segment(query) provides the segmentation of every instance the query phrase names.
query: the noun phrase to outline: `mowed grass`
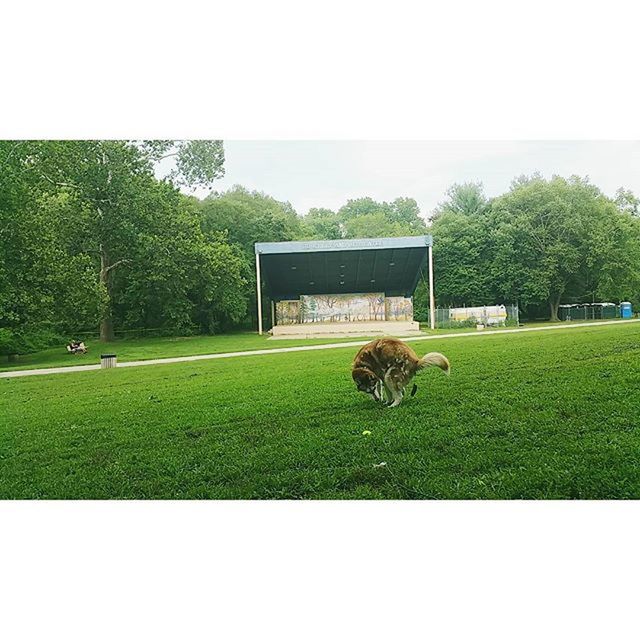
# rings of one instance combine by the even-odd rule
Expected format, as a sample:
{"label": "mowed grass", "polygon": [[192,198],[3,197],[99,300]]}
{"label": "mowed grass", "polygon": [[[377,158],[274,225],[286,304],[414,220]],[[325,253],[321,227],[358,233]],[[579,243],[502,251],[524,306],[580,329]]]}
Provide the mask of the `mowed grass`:
{"label": "mowed grass", "polygon": [[100,363],[100,353],[115,353],[120,362],[227,352],[268,349],[307,345],[346,342],[367,339],[358,337],[342,338],[295,339],[269,340],[267,335],[260,336],[255,333],[237,333],[233,334],[180,337],[140,338],[121,339],[108,343],[102,343],[97,340],[85,342],[89,348],[88,354],[69,355],[64,345],[30,354],[21,355],[16,362],[8,362],[6,357],[0,363],[0,371],[23,369],[46,368]]}
{"label": "mowed grass", "polygon": [[[230,334],[177,337],[134,338],[118,339],[109,343],[102,343],[97,340],[85,340],[90,350],[87,354],[72,355],[67,353],[65,344],[35,353],[22,355],[14,362],[9,362],[6,356],[0,358],[0,372],[21,369],[47,368],[100,363],[100,353],[115,353],[121,362],[250,350],[258,350],[298,346],[358,341],[368,339],[363,337],[296,339],[269,340],[269,335],[258,336],[255,332],[239,332]],[[422,324],[421,329],[425,335],[442,334],[473,331],[472,327],[429,330],[426,324]],[[549,322],[526,323],[526,327],[551,326]],[[504,330],[503,328],[486,327],[485,332]]]}
{"label": "mowed grass", "polygon": [[413,344],[419,353],[438,349],[451,358],[451,378],[432,368],[418,376],[418,393],[396,409],[384,409],[356,391],[349,374],[354,348],[255,356],[192,363],[0,380],[0,498],[222,498],[372,498],[405,499],[454,498],[640,498],[640,323],[545,332],[446,339]]}

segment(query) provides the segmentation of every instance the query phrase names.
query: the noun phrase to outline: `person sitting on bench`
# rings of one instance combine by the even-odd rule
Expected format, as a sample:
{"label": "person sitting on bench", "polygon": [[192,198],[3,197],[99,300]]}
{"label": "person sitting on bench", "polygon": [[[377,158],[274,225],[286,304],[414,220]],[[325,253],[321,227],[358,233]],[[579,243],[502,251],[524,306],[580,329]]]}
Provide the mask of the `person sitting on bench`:
{"label": "person sitting on bench", "polygon": [[68,352],[72,354],[86,353],[88,350],[83,341],[72,340],[66,347]]}

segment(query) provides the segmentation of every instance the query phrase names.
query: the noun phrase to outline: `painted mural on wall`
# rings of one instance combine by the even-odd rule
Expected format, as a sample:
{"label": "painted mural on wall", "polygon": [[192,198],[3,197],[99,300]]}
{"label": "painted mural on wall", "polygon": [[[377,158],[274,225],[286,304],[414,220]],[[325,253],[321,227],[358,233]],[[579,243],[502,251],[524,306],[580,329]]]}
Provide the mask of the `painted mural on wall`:
{"label": "painted mural on wall", "polygon": [[304,323],[323,322],[346,322],[379,321],[385,319],[385,297],[383,293],[369,293],[365,294],[347,294],[303,295],[300,299],[300,321]]}
{"label": "painted mural on wall", "polygon": [[379,321],[413,321],[413,304],[411,298],[397,297],[387,297],[382,293],[368,293],[366,294],[344,294],[304,295],[298,300],[285,300],[276,302],[276,324],[281,325],[320,322],[356,322]]}
{"label": "painted mural on wall", "polygon": [[298,324],[300,321],[300,300],[284,300],[282,301],[276,302],[276,324],[280,325],[293,324]]}
{"label": "painted mural on wall", "polygon": [[385,319],[388,321],[413,321],[413,303],[411,298],[399,297],[386,297],[385,302]]}

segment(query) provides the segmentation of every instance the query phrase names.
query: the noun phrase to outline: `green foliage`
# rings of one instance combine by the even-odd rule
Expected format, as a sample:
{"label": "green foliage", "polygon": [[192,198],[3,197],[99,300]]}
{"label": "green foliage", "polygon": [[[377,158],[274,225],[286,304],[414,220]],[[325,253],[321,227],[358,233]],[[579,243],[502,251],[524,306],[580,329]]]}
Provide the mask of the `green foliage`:
{"label": "green foliage", "polygon": [[195,331],[213,332],[240,321],[247,312],[247,299],[244,258],[239,251],[228,244],[224,234],[212,234],[207,238],[201,229],[197,202],[183,196],[169,185],[149,182],[150,189],[139,211],[147,211],[148,217],[143,233],[139,233],[131,245],[131,259],[125,270],[118,270],[114,280],[114,290],[117,294],[118,302],[114,309],[114,315],[119,325],[131,328],[164,327],[175,334],[186,335]]}
{"label": "green foliage", "polygon": [[616,191],[615,203],[621,211],[626,212],[634,216],[640,216],[640,199],[631,191],[621,187]]}
{"label": "green foliage", "polygon": [[[546,180],[535,174],[515,179],[509,192],[489,202],[483,196],[481,184],[454,185],[448,192],[448,200],[439,205],[433,220],[436,298],[440,306],[511,303],[534,308],[546,303],[552,319],[556,319],[559,303],[598,300],[616,301],[638,295],[640,272],[640,222],[627,207],[620,207],[621,197],[615,202],[607,198],[588,180],[574,177],[568,180],[558,177]],[[625,193],[624,202],[633,201],[632,194]]]}
{"label": "green foliage", "polygon": [[483,214],[467,214],[447,209],[441,213],[433,223],[431,230],[434,237],[434,263],[437,267],[435,280],[436,296],[439,306],[490,304],[494,303],[494,298],[490,283],[490,273],[487,267],[490,258],[489,239],[491,230],[487,217]]}
{"label": "green foliage", "polygon": [[489,282],[490,276],[487,268],[490,228],[486,214],[488,203],[483,193],[482,184],[466,183],[461,185],[455,184],[447,191],[447,199],[438,205],[432,217],[433,222],[430,230],[434,237],[434,262],[436,266],[435,293],[437,302],[440,307],[460,305],[491,304],[495,302],[494,295]]}
{"label": "green foliage", "polygon": [[436,207],[432,217],[434,220],[446,213],[452,213],[467,216],[472,216],[480,214],[484,212],[488,205],[488,201],[484,194],[482,183],[464,183],[462,184],[454,184],[446,192],[447,199]]}
{"label": "green foliage", "polygon": [[154,164],[167,157],[175,157],[175,168],[169,173],[169,178],[174,184],[192,186],[209,186],[217,179],[224,175],[224,149],[222,140],[187,140],[183,141],[165,140],[148,140],[129,143],[134,145],[148,162]]}
{"label": "green foliage", "polygon": [[339,218],[336,213],[328,209],[322,208],[313,208],[301,219],[301,231],[303,239],[310,240],[328,240],[341,239],[343,236],[343,226]]}
{"label": "green foliage", "polygon": [[225,232],[230,243],[237,245],[249,256],[254,256],[254,242],[295,240],[301,236],[301,222],[292,206],[287,202],[280,202],[265,194],[255,191],[251,192],[240,186],[236,186],[225,193],[214,193],[203,200],[200,209],[201,223],[204,234],[208,235]]}
{"label": "green foliage", "polygon": [[421,217],[416,201],[410,198],[398,198],[391,203],[377,202],[371,198],[362,198],[348,201],[337,213],[327,209],[310,209],[307,215],[302,218],[302,239],[328,239],[407,236],[424,234],[427,230],[425,223]]}
{"label": "green foliage", "polygon": [[[226,321],[220,322],[217,311],[203,315],[201,322],[205,327],[217,324],[228,327],[230,323],[245,324],[248,316],[255,322],[256,305],[254,259],[254,244],[258,242],[295,240],[304,237],[303,224],[290,203],[278,201],[263,193],[248,190],[240,186],[236,186],[224,193],[213,193],[202,201],[199,206],[200,225],[205,237],[210,241],[218,242],[221,237],[233,247],[232,262],[233,276],[220,281],[226,292],[224,299],[218,298],[226,312]],[[269,307],[269,301],[264,299],[265,309]]]}
{"label": "green foliage", "polygon": [[401,226],[393,223],[388,220],[382,211],[366,214],[348,219],[344,222],[345,238],[389,237],[405,235],[404,231]]}
{"label": "green foliage", "polygon": [[21,354],[35,353],[43,350],[54,344],[60,344],[62,341],[61,337],[53,331],[44,329],[40,327],[36,327],[29,330],[23,331],[6,328],[0,328],[0,355],[15,356]]}
{"label": "green foliage", "polygon": [[[158,212],[154,207],[163,188],[175,189],[169,183],[159,183],[153,176],[154,165],[162,156],[176,156],[176,166],[169,179],[179,184],[206,185],[222,174],[223,150],[220,141],[200,142],[89,140],[49,141],[28,143],[20,152],[25,166],[40,188],[61,190],[72,199],[80,216],[76,224],[83,250],[87,253],[98,257],[95,266],[101,289],[101,337],[106,340],[113,339],[114,314],[119,303],[117,281],[120,272],[135,261],[138,247],[145,238],[172,233],[171,225],[160,225]],[[184,313],[178,313],[179,325],[184,317]],[[184,299],[175,304],[184,304]]]}
{"label": "green foliage", "polygon": [[209,186],[217,179],[224,175],[224,155],[223,144],[221,140],[194,140],[190,141],[184,141],[177,144],[176,159],[176,167],[171,175],[176,183],[191,186]]}
{"label": "green foliage", "polygon": [[390,203],[385,202],[379,203],[370,198],[362,198],[354,200],[349,200],[337,213],[337,217],[343,231],[343,237],[351,238],[374,237],[393,237],[417,235],[426,233],[426,225],[420,214],[417,204],[412,198],[398,198]]}
{"label": "green foliage", "polygon": [[[290,203],[238,186],[200,201],[179,192],[178,185],[209,186],[224,173],[224,149],[221,141],[74,140],[70,141],[0,141],[0,349],[31,350],[39,334],[68,336],[100,326],[103,339],[112,339],[115,331],[154,329],[168,334],[218,331],[255,322],[254,242],[268,241],[404,236],[433,232],[437,305],[515,303],[533,309],[545,304],[554,318],[560,302],[628,299],[640,307],[640,221],[637,196],[621,188],[612,201],[586,180],[522,176],[514,180],[508,193],[488,201],[480,183],[454,184],[434,213],[431,229],[427,227],[415,200],[403,197],[384,203],[367,197],[350,200],[336,212],[318,207],[299,217]],[[415,318],[425,320],[429,302],[425,280],[419,283],[414,300]],[[153,175],[157,164],[164,158],[174,158],[175,166],[163,181]]]}
{"label": "green foliage", "polygon": [[[5,169],[0,180],[0,207],[2,252],[0,258],[0,326],[19,336],[36,335],[40,327],[51,327],[66,335],[102,322],[103,337],[112,338],[114,323],[120,328],[165,327],[174,332],[188,332],[193,327],[211,330],[219,324],[236,321],[246,308],[246,300],[232,288],[245,284],[236,259],[221,266],[218,256],[229,247],[207,240],[200,227],[199,213],[193,199],[182,195],[173,184],[204,184],[222,174],[223,151],[221,141],[177,142],[81,141],[48,141],[4,142],[0,144],[0,163]],[[169,179],[159,182],[153,175],[154,164],[164,155],[176,156],[176,167]],[[29,340],[13,338],[21,351],[29,350]],[[215,312],[203,309],[206,304],[216,304]]]}
{"label": "green foliage", "polygon": [[238,249],[223,242],[214,242],[204,246],[201,263],[201,277],[198,286],[197,298],[200,302],[198,308],[198,316],[201,328],[206,331],[212,333],[221,328],[227,328],[241,323],[246,316],[249,298],[247,274],[248,268],[245,257]]}
{"label": "green foliage", "polygon": [[574,177],[568,180],[558,177],[547,181],[538,176],[527,179],[520,179],[509,192],[492,201],[490,219],[496,260],[492,265],[492,276],[496,290],[505,296],[511,295],[524,304],[549,303],[552,319],[557,319],[558,304],[563,300],[582,300],[606,294],[618,299],[638,280],[637,233],[630,215],[621,211],[593,185],[585,179]]}
{"label": "green foliage", "polygon": [[428,276],[425,277],[426,274],[422,274],[413,297],[414,319],[419,322],[427,322],[429,317],[429,301]]}
{"label": "green foliage", "polygon": [[98,317],[100,302],[99,286],[90,256],[83,252],[82,214],[66,193],[38,189],[30,172],[25,169],[18,151],[26,149],[26,144],[5,141],[0,144],[0,162],[6,170],[0,174],[0,325],[3,330],[2,351],[28,352],[49,345],[49,338],[83,323],[95,323]]}

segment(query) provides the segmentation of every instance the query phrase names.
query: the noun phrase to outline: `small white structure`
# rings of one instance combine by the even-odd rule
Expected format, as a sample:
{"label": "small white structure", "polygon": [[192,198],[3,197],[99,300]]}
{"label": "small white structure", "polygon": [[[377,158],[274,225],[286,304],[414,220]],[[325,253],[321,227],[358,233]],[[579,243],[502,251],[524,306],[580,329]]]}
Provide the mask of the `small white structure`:
{"label": "small white structure", "polygon": [[458,308],[453,308],[449,310],[449,316],[451,321],[458,322],[462,322],[466,320],[473,319],[478,325],[489,326],[494,326],[505,325],[507,318],[507,311],[505,305],[495,305],[491,306],[470,307]]}

